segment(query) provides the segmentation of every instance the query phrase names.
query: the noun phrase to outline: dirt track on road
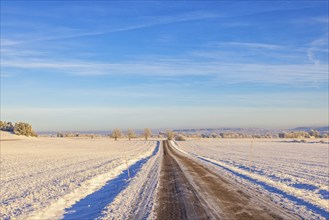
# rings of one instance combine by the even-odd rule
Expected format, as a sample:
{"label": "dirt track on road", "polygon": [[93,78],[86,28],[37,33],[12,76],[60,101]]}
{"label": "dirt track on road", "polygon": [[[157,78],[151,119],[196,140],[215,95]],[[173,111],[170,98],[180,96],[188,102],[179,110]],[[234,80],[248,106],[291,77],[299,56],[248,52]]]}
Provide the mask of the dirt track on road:
{"label": "dirt track on road", "polygon": [[265,199],[261,199],[248,193],[243,192],[240,188],[219,176],[215,173],[193,160],[187,157],[171,147],[168,141],[163,141],[163,153],[164,151],[160,180],[160,186],[158,194],[158,198],[157,219],[238,219],[260,219],[264,220],[271,219],[300,219],[299,217],[291,214],[286,210]]}

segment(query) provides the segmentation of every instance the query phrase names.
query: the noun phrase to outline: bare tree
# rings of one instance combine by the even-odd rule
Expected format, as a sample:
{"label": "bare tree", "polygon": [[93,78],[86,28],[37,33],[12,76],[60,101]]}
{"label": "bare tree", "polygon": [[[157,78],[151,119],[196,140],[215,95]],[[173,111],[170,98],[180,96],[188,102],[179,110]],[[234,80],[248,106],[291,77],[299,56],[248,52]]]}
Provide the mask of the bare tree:
{"label": "bare tree", "polygon": [[6,122],[0,121],[0,129],[1,131],[4,126],[5,126]]}
{"label": "bare tree", "polygon": [[127,135],[128,135],[129,140],[132,140],[130,139],[136,137],[136,135],[135,133],[132,129],[128,129]]}
{"label": "bare tree", "polygon": [[174,132],[170,130],[168,131],[167,131],[166,135],[168,140],[173,140],[174,136]]}
{"label": "bare tree", "polygon": [[176,139],[174,140],[179,141],[186,141],[186,137],[185,137],[181,134],[180,134],[174,138]]}
{"label": "bare tree", "polygon": [[0,127],[1,125],[0,129],[4,131],[14,132],[14,124],[13,126],[12,122],[2,122],[1,120]]}
{"label": "bare tree", "polygon": [[122,134],[120,129],[114,129],[112,132],[111,136],[117,141],[117,139],[121,137]]}
{"label": "bare tree", "polygon": [[21,122],[17,122],[19,123],[15,123],[14,129],[13,132],[18,135],[32,136],[37,137],[37,135],[33,130],[31,125],[27,123]]}
{"label": "bare tree", "polygon": [[320,135],[320,133],[316,130],[311,129],[309,132],[309,135],[315,137],[313,138],[318,138]]}
{"label": "bare tree", "polygon": [[145,138],[145,140],[149,140],[148,139],[151,135],[151,130],[149,128],[145,128],[144,131],[143,135]]}

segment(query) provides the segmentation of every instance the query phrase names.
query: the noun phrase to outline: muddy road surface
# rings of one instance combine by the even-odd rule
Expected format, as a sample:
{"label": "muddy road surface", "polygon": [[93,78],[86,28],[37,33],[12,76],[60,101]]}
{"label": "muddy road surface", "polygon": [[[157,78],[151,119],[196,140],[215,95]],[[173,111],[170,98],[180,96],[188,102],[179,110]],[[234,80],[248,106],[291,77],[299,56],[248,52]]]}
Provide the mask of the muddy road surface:
{"label": "muddy road surface", "polygon": [[239,186],[228,181],[217,174],[179,152],[170,145],[169,141],[163,141],[163,157],[160,181],[160,186],[158,196],[157,219],[163,220],[186,219],[241,219],[245,220],[252,219],[262,220],[277,219],[300,219],[299,217],[292,214],[286,210],[278,206],[265,198],[260,198],[254,193],[247,193]]}

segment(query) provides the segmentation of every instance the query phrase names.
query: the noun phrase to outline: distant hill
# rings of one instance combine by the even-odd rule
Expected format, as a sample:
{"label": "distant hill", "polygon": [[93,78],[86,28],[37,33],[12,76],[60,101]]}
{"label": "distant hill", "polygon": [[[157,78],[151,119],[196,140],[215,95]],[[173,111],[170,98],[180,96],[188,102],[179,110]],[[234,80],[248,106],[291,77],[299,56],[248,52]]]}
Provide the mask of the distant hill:
{"label": "distant hill", "polygon": [[290,129],[272,129],[252,128],[213,128],[185,129],[176,129],[172,131],[179,133],[184,133],[188,134],[197,133],[207,134],[216,133],[228,133],[232,132],[232,133],[253,134],[257,134],[261,135],[268,134],[277,134],[285,130],[286,131],[303,131],[307,132],[313,129],[319,131],[321,134],[329,132],[329,126],[326,126],[322,127],[298,127]]}
{"label": "distant hill", "polygon": [[280,132],[282,130],[276,129],[272,129],[252,128],[230,128],[226,127],[228,128],[209,128],[189,129],[176,129],[172,131],[179,133],[184,133],[188,134],[197,133],[207,134],[216,133],[233,133],[252,134],[261,134],[259,135],[268,134],[276,134]]}
{"label": "distant hill", "polygon": [[326,126],[322,127],[297,127],[289,130],[294,131],[307,131],[305,132],[312,130],[312,129],[315,130],[319,131],[320,133],[324,133],[329,132],[329,126]]}

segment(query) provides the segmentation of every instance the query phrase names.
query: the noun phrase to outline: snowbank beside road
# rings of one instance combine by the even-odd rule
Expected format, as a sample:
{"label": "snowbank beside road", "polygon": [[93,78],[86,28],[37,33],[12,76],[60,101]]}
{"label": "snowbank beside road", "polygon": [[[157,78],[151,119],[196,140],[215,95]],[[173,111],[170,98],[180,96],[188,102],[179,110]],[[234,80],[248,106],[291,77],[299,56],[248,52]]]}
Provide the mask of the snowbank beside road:
{"label": "snowbank beside road", "polygon": [[160,141],[159,141],[153,155],[148,158],[146,158],[146,162],[141,168],[135,175],[129,183],[126,189],[125,189],[116,197],[114,201],[107,206],[102,215],[99,219],[107,220],[112,219],[155,219],[155,215],[154,210],[157,203],[156,199],[157,191],[159,185],[160,171],[160,166],[162,159],[162,148],[160,148]]}
{"label": "snowbank beside road", "polygon": [[1,141],[1,178],[0,182],[1,194],[0,206],[1,208],[1,219],[25,219],[32,215],[41,216],[45,213],[51,213],[57,217],[63,215],[63,208],[80,199],[87,194],[99,188],[107,180],[117,175],[126,169],[125,158],[125,154],[130,164],[152,154],[156,145],[156,141],[144,142],[146,141],[115,141],[107,139],[77,139],[41,138],[35,139],[29,138],[23,140]]}
{"label": "snowbank beside road", "polygon": [[[285,207],[292,210],[305,218],[320,219],[324,219],[329,217],[328,174],[327,176],[328,164],[328,152],[327,145],[321,144],[286,143],[272,140],[256,140],[252,149],[250,140],[242,139],[239,140],[232,139],[215,140],[190,140],[186,142],[179,142],[173,146],[188,154],[221,173],[227,175],[246,186],[255,189],[264,194],[268,195],[271,199]],[[252,173],[250,173],[250,165]]]}

